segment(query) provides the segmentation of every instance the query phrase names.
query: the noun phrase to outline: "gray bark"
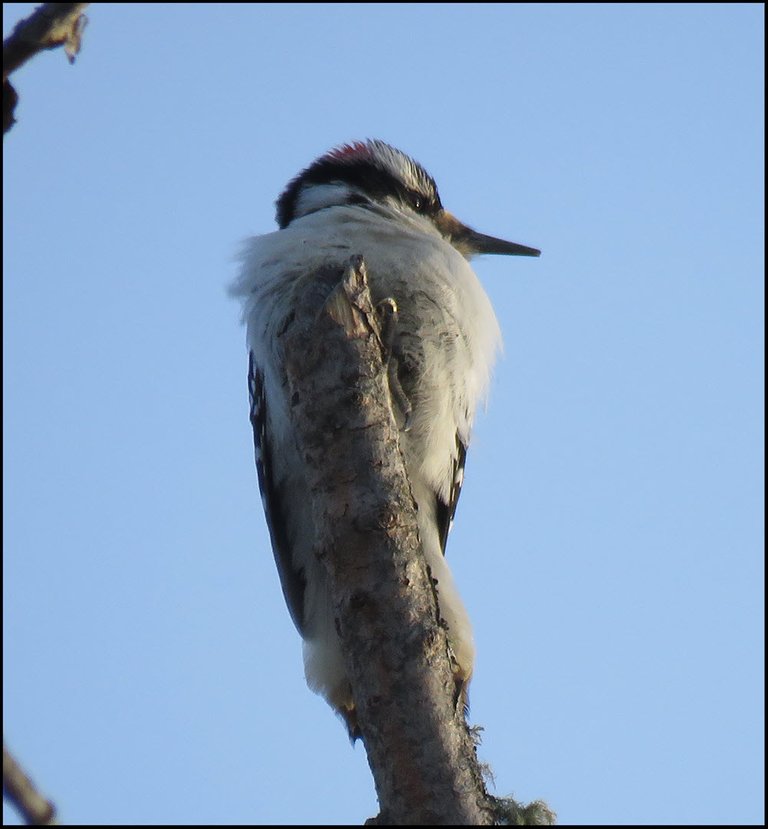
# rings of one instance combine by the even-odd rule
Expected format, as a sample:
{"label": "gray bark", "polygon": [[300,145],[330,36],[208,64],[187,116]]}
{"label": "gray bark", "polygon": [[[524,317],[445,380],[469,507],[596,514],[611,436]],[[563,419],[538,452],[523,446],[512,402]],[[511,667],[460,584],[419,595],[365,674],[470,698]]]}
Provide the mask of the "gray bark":
{"label": "gray bark", "polygon": [[362,259],[353,257],[344,275],[333,269],[311,276],[298,294],[295,313],[282,333],[294,422],[311,487],[319,556],[329,572],[337,625],[345,652],[361,729],[381,808],[378,824],[493,824],[493,814],[461,706],[457,704],[446,635],[440,623],[434,587],[420,545],[414,503],[399,447],[399,434],[393,413],[377,316],[373,309]]}

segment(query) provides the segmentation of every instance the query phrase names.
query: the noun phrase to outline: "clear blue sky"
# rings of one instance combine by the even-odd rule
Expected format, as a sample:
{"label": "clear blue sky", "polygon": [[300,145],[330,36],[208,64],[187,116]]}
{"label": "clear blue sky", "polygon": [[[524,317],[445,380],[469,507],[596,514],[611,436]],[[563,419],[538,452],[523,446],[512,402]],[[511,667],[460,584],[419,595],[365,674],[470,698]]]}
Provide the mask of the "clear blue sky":
{"label": "clear blue sky", "polygon": [[[273,202],[289,178],[330,146],[356,138],[379,137],[411,153],[435,176],[447,207],[479,230],[542,248],[542,259],[480,258],[475,266],[495,306],[506,341],[487,412],[477,424],[449,556],[475,626],[478,653],[471,717],[485,729],[481,757],[494,767],[498,793],[546,800],[568,824],[759,824],[763,822],[763,8],[759,5],[104,5],[91,6],[82,54],[71,68],[60,50],[39,56],[17,74],[19,122],[6,139],[4,158],[4,670],[5,734],[68,823],[360,823],[378,810],[364,750],[350,748],[341,725],[304,684],[299,641],[282,601],[258,494],[246,400],[244,332],[226,290],[242,238],[274,229]],[[4,5],[4,32],[34,6]]]}

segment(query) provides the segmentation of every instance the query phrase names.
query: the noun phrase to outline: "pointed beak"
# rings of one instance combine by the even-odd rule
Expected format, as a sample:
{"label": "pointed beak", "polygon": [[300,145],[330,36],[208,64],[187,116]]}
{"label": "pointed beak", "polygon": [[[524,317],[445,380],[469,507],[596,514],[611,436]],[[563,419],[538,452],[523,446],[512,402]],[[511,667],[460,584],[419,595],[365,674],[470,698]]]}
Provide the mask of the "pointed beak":
{"label": "pointed beak", "polygon": [[541,250],[479,233],[467,227],[467,233],[464,239],[464,244],[468,246],[473,253],[482,254],[489,254],[535,256],[540,256]]}
{"label": "pointed beak", "polygon": [[518,255],[527,256],[540,256],[541,250],[479,233],[460,222],[457,218],[447,211],[443,210],[436,219],[436,224],[440,230],[460,252],[466,256],[481,254]]}

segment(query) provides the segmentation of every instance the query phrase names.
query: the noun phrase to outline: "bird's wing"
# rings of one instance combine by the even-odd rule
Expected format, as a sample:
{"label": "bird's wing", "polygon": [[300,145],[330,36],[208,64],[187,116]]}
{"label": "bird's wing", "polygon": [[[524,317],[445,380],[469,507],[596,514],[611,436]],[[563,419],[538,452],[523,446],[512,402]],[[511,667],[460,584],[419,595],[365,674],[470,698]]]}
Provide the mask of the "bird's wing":
{"label": "bird's wing", "polygon": [[266,398],[263,373],[257,364],[254,355],[250,352],[248,379],[250,403],[250,418],[253,430],[255,455],[259,485],[274,556],[287,606],[296,627],[302,633],[303,627],[305,580],[304,575],[293,567],[288,531],[289,510],[274,475],[273,456],[274,448],[271,444],[267,416],[268,402]]}
{"label": "bird's wing", "polygon": [[456,437],[457,453],[453,463],[452,472],[452,481],[448,501],[444,501],[440,495],[436,494],[436,516],[442,552],[445,553],[447,538],[452,526],[463,481],[467,449],[467,445],[457,433]]}

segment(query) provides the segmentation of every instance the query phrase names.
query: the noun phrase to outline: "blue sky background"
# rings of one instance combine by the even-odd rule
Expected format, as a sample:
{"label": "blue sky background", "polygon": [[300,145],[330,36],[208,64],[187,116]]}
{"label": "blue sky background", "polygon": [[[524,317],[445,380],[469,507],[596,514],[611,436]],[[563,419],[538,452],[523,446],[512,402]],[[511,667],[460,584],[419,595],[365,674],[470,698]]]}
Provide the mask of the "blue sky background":
{"label": "blue sky background", "polygon": [[[758,5],[104,5],[91,6],[82,54],[71,68],[60,50],[38,56],[14,77],[22,100],[4,152],[4,694],[6,738],[69,823],[361,823],[378,809],[363,748],[350,748],[341,725],[304,683],[298,638],[283,605],[257,490],[246,401],[244,331],[225,287],[235,274],[234,254],[244,236],[273,230],[274,200],[293,174],[330,147],[355,138],[380,137],[411,153],[434,175],[446,206],[481,231],[542,248],[541,260],[487,257],[475,264],[496,309],[506,341],[487,412],[477,424],[449,556],[474,623],[479,656],[472,691],[472,720],[485,728],[481,757],[494,767],[498,793],[545,800],[570,824],[761,824],[763,820],[763,8]],[[32,4],[4,5],[4,32],[34,8]]]}

